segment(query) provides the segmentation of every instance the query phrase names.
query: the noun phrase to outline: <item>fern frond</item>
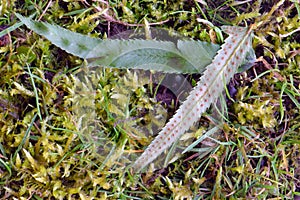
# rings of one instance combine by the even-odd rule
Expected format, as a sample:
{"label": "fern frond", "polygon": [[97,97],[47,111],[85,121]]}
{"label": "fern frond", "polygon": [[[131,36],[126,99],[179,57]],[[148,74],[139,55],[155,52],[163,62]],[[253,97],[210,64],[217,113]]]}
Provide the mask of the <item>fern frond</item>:
{"label": "fern frond", "polygon": [[229,35],[229,36],[221,47],[211,64],[207,66],[206,70],[195,88],[194,88],[175,114],[143,153],[135,162],[132,167],[135,172],[139,171],[150,163],[162,153],[197,121],[203,112],[216,100],[223,90],[223,82],[228,83],[230,79],[236,72],[238,67],[242,64],[247,52],[249,52],[252,48],[252,28],[235,27],[225,26],[221,29]]}

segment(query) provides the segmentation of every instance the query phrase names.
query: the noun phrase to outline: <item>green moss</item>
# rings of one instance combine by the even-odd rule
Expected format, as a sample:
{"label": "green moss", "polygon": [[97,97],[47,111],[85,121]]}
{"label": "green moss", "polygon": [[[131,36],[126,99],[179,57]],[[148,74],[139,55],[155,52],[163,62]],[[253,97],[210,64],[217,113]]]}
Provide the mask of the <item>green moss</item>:
{"label": "green moss", "polygon": [[274,117],[275,110],[274,110],[273,106],[268,106],[269,102],[270,101],[266,101],[260,102],[259,100],[255,100],[252,104],[240,102],[236,103],[234,106],[235,113],[237,113],[237,118],[239,123],[243,125],[248,124],[249,124],[255,128],[261,127],[262,126],[265,128],[274,128],[276,124],[276,120]]}
{"label": "green moss", "polygon": [[[285,2],[273,15],[265,26],[255,32],[256,36],[254,43],[257,56],[263,56],[267,63],[261,63],[240,79],[236,79],[238,91],[233,103],[228,102],[228,113],[224,114],[223,129],[213,139],[207,138],[180,159],[161,171],[149,172],[133,177],[126,169],[125,163],[129,163],[140,153],[133,151],[147,145],[152,141],[153,130],[161,128],[165,122],[156,116],[167,116],[166,109],[153,99],[154,92],[148,84],[150,75],[145,73],[121,70],[102,69],[94,86],[96,93],[93,100],[96,106],[96,120],[86,128],[97,128],[91,135],[79,131],[83,118],[74,114],[75,105],[86,100],[73,97],[78,85],[75,71],[81,66],[82,60],[68,54],[55,47],[46,40],[22,28],[10,33],[9,42],[0,48],[0,171],[0,196],[9,199],[52,199],[86,199],[90,198],[109,199],[144,199],[192,197],[201,199],[216,198],[251,198],[255,199],[270,198],[293,198],[299,180],[299,107],[293,102],[299,102],[299,68],[300,58],[297,52],[299,47],[298,32],[293,33],[299,26],[298,3]],[[110,1],[107,15],[99,15],[99,8],[106,9],[107,5],[100,1],[87,2],[81,1],[56,1],[47,8],[49,1],[9,1],[1,1],[0,25],[12,26],[15,22],[12,13],[16,11],[27,16],[34,13],[44,21],[52,22],[76,31],[96,37],[104,37],[109,22],[111,30],[118,31],[131,28],[127,24],[142,24],[145,16],[150,23],[161,23],[160,27],[178,31],[184,35],[202,40],[220,42],[213,27],[197,22],[196,18],[202,18],[218,26],[234,22],[239,25],[252,23],[255,18],[263,19],[273,5],[266,1],[244,2],[238,5],[230,2],[206,1],[207,6],[198,1]],[[38,94],[37,98],[42,118],[37,117],[32,121],[37,112],[36,96],[17,93],[20,88],[32,92],[33,88],[26,64],[30,67]],[[189,134],[197,140],[214,119],[208,115],[200,120],[203,127],[192,129]],[[252,82],[261,71],[276,69]],[[260,8],[261,17],[257,17]],[[284,110],[281,122],[281,110]],[[107,143],[100,141],[104,138]]]}

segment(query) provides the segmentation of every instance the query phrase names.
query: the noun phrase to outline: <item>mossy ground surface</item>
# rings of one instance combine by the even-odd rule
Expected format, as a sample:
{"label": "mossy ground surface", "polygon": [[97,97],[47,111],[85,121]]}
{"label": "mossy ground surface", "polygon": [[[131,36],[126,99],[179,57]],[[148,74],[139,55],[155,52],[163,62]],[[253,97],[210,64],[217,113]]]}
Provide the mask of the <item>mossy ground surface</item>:
{"label": "mossy ground surface", "polygon": [[[81,118],[73,112],[71,105],[74,104],[74,88],[76,72],[83,64],[83,60],[68,54],[23,26],[3,35],[0,40],[0,199],[239,199],[293,199],[300,194],[300,61],[300,4],[295,1],[149,1],[13,1],[0,0],[0,31],[12,27],[18,22],[13,13],[17,12],[25,16],[35,15],[34,19],[54,23],[71,30],[94,37],[106,38],[144,24],[144,17],[152,27],[162,27],[176,31],[185,36],[210,42],[221,43],[217,27],[211,27],[206,23],[197,22],[197,17],[218,26],[225,25],[238,25],[243,26],[256,22],[264,23],[255,33],[253,48],[258,59],[254,66],[242,73],[236,74],[227,87],[228,94],[219,103],[219,129],[212,138],[205,139],[174,162],[159,170],[153,171],[149,170],[141,174],[132,175],[125,165],[117,159],[119,155],[134,155],[138,155],[153,139],[151,131],[162,127],[165,123],[154,118],[159,115],[171,117],[178,106],[177,97],[166,88],[155,84],[149,84],[150,73],[103,68],[97,88],[96,102],[97,122],[101,129],[101,133],[109,138],[109,144],[103,145],[99,138],[78,133]],[[191,129],[186,137],[196,142],[216,124],[213,108],[199,121],[199,126]],[[199,76],[186,75],[187,80],[193,85]],[[149,137],[133,128],[142,125]],[[109,149],[116,144],[115,151]]]}

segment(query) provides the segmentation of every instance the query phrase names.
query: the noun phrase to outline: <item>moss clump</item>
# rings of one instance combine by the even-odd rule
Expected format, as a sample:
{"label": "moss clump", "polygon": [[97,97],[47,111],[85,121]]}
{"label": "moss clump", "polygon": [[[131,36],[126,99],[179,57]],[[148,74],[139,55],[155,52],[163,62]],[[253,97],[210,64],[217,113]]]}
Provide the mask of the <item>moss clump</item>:
{"label": "moss clump", "polygon": [[254,127],[254,128],[258,128],[262,126],[265,128],[274,128],[276,124],[276,119],[274,118],[274,114],[275,112],[274,107],[269,105],[269,101],[264,101],[260,102],[259,100],[255,100],[252,104],[240,102],[236,103],[234,106],[235,113],[237,113],[238,122],[243,125],[248,124]]}

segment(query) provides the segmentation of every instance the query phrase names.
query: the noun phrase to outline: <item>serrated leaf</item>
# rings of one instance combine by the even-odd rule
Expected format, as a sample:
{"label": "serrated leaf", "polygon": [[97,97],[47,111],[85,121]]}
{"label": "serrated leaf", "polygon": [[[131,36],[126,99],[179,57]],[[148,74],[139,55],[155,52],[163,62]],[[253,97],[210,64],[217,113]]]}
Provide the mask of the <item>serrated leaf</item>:
{"label": "serrated leaf", "polygon": [[73,32],[58,26],[43,22],[38,22],[22,16],[16,13],[16,15],[28,28],[45,37],[58,47],[74,55],[87,60],[89,66],[95,66],[99,65],[116,68],[137,69],[152,70],[161,71],[169,73],[202,73],[204,69],[211,61],[220,47],[217,45],[200,41],[186,40],[187,41],[179,40],[175,43],[168,41],[144,40],[110,40],[112,39],[102,40],[97,38],[93,38]]}
{"label": "serrated leaf", "polygon": [[229,36],[221,47],[211,64],[207,66],[206,70],[195,88],[194,88],[175,114],[139,158],[135,162],[132,167],[135,172],[139,171],[154,160],[194,124],[206,110],[218,97],[223,92],[223,83],[228,83],[231,77],[236,73],[237,69],[244,61],[248,52],[252,50],[252,28],[247,28],[225,26],[221,29],[229,35]]}

